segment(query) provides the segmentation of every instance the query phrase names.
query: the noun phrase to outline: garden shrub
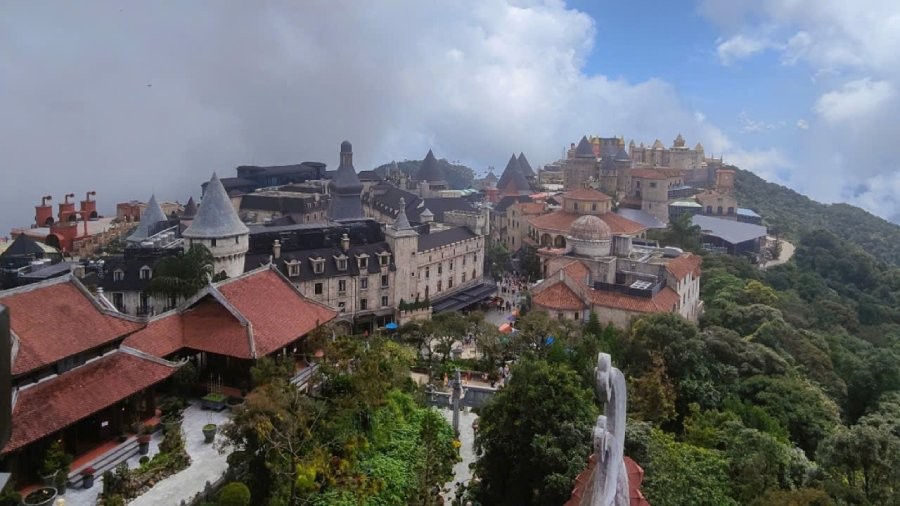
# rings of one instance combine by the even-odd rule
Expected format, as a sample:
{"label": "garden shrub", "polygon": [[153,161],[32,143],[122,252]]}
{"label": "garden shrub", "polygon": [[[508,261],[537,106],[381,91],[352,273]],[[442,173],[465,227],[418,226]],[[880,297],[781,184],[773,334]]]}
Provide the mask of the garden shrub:
{"label": "garden shrub", "polygon": [[231,482],[224,486],[221,490],[218,496],[218,506],[249,506],[251,503],[251,496],[249,488],[243,482]]}

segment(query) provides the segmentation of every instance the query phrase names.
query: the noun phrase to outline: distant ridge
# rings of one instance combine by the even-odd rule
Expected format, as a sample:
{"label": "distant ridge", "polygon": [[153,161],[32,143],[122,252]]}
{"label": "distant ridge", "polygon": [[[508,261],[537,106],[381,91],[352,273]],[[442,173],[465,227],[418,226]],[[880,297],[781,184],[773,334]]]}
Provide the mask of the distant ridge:
{"label": "distant ridge", "polygon": [[768,182],[749,171],[737,169],[735,186],[736,196],[741,206],[753,209],[764,217],[764,224],[787,238],[796,238],[804,232],[819,228],[827,230],[848,241],[858,245],[877,259],[900,267],[900,225],[894,224],[857,207],[847,204],[825,204],[817,202],[784,186]]}

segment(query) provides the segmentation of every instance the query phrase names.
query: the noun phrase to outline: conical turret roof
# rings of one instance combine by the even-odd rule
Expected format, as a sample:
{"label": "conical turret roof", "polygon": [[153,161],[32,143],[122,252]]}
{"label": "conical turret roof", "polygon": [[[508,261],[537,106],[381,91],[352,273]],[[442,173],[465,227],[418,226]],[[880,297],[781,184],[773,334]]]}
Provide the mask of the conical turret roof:
{"label": "conical turret roof", "polygon": [[407,230],[412,228],[409,221],[405,211],[406,205],[405,199],[402,196],[399,201],[400,205],[400,209],[396,218],[393,225],[393,228],[398,231]]}
{"label": "conical turret roof", "polygon": [[418,172],[415,178],[419,181],[436,182],[441,182],[445,181],[445,175],[431,149],[430,148],[421,164]]}
{"label": "conical turret roof", "polygon": [[520,153],[517,160],[519,164],[521,170],[523,174],[526,178],[535,178],[536,174],[522,151]]}
{"label": "conical turret roof", "polygon": [[191,196],[185,206],[182,215],[182,219],[191,219],[196,216],[197,211],[197,207],[195,202],[192,196]]}
{"label": "conical turret roof", "polygon": [[167,221],[167,218],[162,209],[155,198],[155,195],[151,195],[146,207],[143,211],[138,226],[135,230],[127,239],[128,242],[141,242],[157,232],[156,228],[158,223]]}
{"label": "conical turret roof", "polygon": [[513,153],[496,186],[502,194],[511,194],[530,193],[530,186],[522,172],[518,159]]}
{"label": "conical turret roof", "polygon": [[585,135],[584,135],[576,148],[575,153],[575,158],[595,158],[592,144]]}
{"label": "conical turret roof", "polygon": [[249,233],[249,229],[243,224],[232,206],[231,201],[223,185],[215,172],[207,185],[205,194],[202,199],[201,204],[191,224],[183,233],[183,237],[196,238],[214,238],[235,236]]}

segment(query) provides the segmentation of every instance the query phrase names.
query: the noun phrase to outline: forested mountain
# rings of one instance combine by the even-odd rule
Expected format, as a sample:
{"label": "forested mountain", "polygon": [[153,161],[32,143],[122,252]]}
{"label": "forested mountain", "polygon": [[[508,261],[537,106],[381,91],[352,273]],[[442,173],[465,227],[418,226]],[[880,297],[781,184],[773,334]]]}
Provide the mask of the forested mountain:
{"label": "forested mountain", "polygon": [[[475,172],[467,166],[451,163],[445,159],[438,159],[438,165],[443,171],[451,189],[467,189],[473,187]],[[414,179],[423,160],[404,160],[397,163],[399,169]],[[391,162],[380,166],[374,169],[383,175],[390,168]]]}
{"label": "forested mountain", "polygon": [[900,266],[900,227],[859,208],[846,204],[823,204],[812,200],[786,187],[766,181],[751,172],[737,169],[735,186],[736,196],[740,205],[754,210],[763,216],[764,224],[777,233],[790,238],[796,238],[802,231],[822,228],[860,246],[879,260]]}

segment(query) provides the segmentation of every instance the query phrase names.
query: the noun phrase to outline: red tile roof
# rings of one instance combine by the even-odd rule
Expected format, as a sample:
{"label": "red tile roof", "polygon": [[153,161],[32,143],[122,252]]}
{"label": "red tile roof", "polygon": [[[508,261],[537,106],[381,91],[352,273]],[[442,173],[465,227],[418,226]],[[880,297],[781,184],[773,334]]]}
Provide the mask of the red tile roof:
{"label": "red tile roof", "polygon": [[694,278],[698,278],[701,274],[700,266],[702,262],[702,257],[690,253],[687,253],[672,260],[666,265],[667,271],[673,275],[679,281],[684,279],[687,275],[693,273]]}
{"label": "red tile roof", "polygon": [[51,364],[69,356],[114,342],[141,328],[143,324],[118,317],[99,308],[76,279],[64,277],[48,285],[40,284],[0,293],[0,303],[10,308],[11,330],[19,339],[19,350],[12,368],[13,375],[20,375]]}
{"label": "red tile roof", "polygon": [[266,270],[257,274],[225,282],[219,286],[219,290],[238,311],[251,322],[258,356],[266,355],[284,346],[311,331],[315,328],[332,320],[337,316],[336,312],[325,306],[305,298],[285,279],[273,270]]}
{"label": "red tile roof", "polygon": [[544,203],[540,202],[523,202],[514,204],[510,207],[514,207],[518,208],[523,215],[532,215],[539,214],[545,211],[546,207]]}
{"label": "red tile roof", "polygon": [[556,283],[533,296],[532,301],[534,305],[553,310],[561,310],[576,311],[585,309],[586,305],[574,291],[562,281],[557,281]]}
{"label": "red tile roof", "polygon": [[12,435],[3,453],[13,451],[58,431],[163,380],[171,375],[177,368],[118,351],[30,387],[20,390],[13,412]]}
{"label": "red tile roof", "polygon": [[581,262],[576,260],[562,268],[568,277],[582,284],[586,284],[590,270]]}
{"label": "red tile roof", "polygon": [[573,190],[567,192],[562,195],[563,198],[579,200],[585,200],[606,201],[611,200],[611,196],[596,190],[588,188],[581,188]]}
{"label": "red tile roof", "polygon": [[[581,216],[581,215],[564,211],[557,211],[550,213],[530,218],[529,217],[528,222],[539,231],[547,230],[567,234],[573,222]],[[612,212],[609,212],[598,215],[610,228],[612,234],[636,235],[647,230],[647,227],[638,223],[618,215]]]}
{"label": "red tile roof", "polygon": [[[576,478],[570,499],[563,506],[579,506],[592,504],[593,495],[595,491],[595,483],[594,474],[597,464],[597,454],[591,454],[587,466]],[[625,469],[628,475],[629,499],[629,506],[651,506],[643,495],[640,489],[644,473],[643,469],[630,457],[623,457]]]}
{"label": "red tile roof", "polygon": [[305,298],[291,286],[290,282],[271,269],[263,268],[246,275],[217,284],[215,288],[220,296],[239,316],[235,315],[211,292],[185,310],[151,321],[147,327],[126,339],[124,344],[160,357],[165,357],[183,348],[187,348],[240,358],[254,358],[267,355],[291,343],[320,325],[327,323],[338,315],[335,311]]}
{"label": "red tile roof", "polygon": [[591,300],[592,305],[641,313],[670,312],[675,310],[679,301],[679,296],[675,291],[668,287],[661,289],[653,298],[647,298],[628,295],[620,293],[591,289],[588,293]]}

